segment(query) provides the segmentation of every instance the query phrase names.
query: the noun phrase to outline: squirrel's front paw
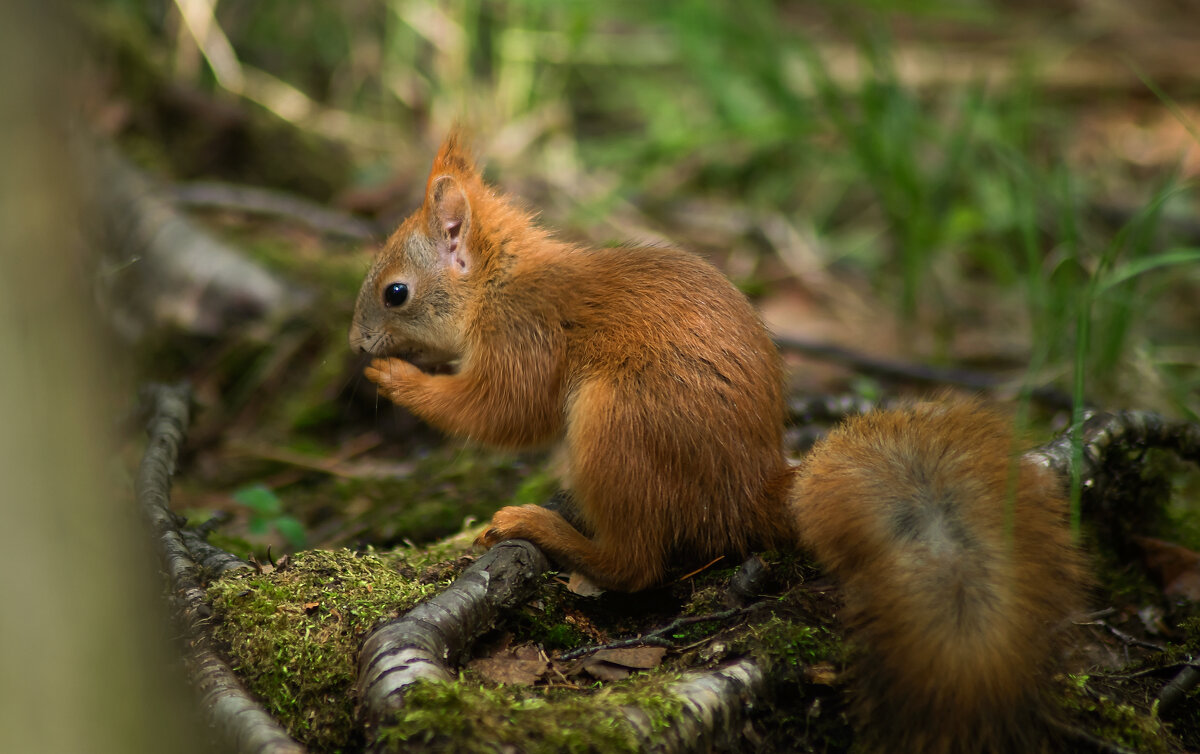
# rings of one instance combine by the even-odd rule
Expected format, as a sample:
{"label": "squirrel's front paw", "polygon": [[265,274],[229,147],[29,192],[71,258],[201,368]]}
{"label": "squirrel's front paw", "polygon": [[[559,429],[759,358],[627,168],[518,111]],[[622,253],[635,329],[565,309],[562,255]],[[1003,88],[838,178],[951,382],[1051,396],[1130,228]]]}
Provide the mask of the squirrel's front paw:
{"label": "squirrel's front paw", "polygon": [[488,527],[475,540],[475,545],[489,548],[502,541],[513,539],[525,539],[536,540],[536,533],[542,528],[538,526],[538,520],[547,512],[541,506],[535,505],[506,506],[495,513]]}
{"label": "squirrel's front paw", "polygon": [[374,358],[364,372],[365,376],[371,381],[376,384],[383,395],[394,402],[400,402],[405,395],[406,389],[422,376],[421,371],[414,365],[409,362],[399,358]]}

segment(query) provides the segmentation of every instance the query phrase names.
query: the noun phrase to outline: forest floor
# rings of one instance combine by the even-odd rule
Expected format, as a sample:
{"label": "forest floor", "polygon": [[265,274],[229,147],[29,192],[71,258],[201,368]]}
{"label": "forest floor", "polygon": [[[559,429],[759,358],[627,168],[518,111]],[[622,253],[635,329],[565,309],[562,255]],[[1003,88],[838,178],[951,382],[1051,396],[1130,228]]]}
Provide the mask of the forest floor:
{"label": "forest floor", "polygon": [[[986,376],[991,397],[1028,404],[1034,437],[1045,440],[1071,423],[1073,406],[1151,409],[1195,422],[1200,416],[1200,207],[1194,185],[1200,172],[1200,20],[1186,2],[1018,4],[966,14],[933,7],[898,16],[797,3],[750,3],[743,15],[590,10],[573,19],[535,4],[436,13],[422,3],[384,5],[385,31],[321,2],[226,7],[218,18],[240,59],[241,97],[214,75],[169,8],[161,18],[103,2],[85,20],[94,51],[85,110],[91,126],[147,172],[173,205],[280,280],[300,304],[281,316],[213,334],[184,319],[150,325],[132,345],[131,380],[191,381],[199,409],[172,501],[193,522],[225,516],[213,542],[268,566],[211,585],[217,634],[244,680],[312,751],[359,751],[353,692],[354,652],[373,622],[446,585],[475,554],[468,543],[499,506],[547,501],[558,485],[549,453],[501,453],[447,440],[378,397],[345,341],[358,287],[382,236],[418,203],[436,143],[457,117],[472,127],[489,179],[538,212],[540,222],[581,243],[660,242],[690,248],[716,263],[754,302],[775,335],[801,343],[785,350],[793,396],[891,397],[963,385],[941,368]],[[557,659],[572,648],[650,632],[682,616],[723,613],[726,586],[739,563],[720,562],[644,595],[581,596],[553,577],[482,640],[458,683],[412,703],[425,711],[391,733],[411,746],[471,748],[464,740],[506,741],[521,748],[630,747],[625,731],[603,740],[579,697],[662,706],[661,677],[750,652],[774,667],[772,715],[759,711],[738,745],[759,751],[843,751],[851,738],[836,587],[795,553],[768,553],[763,607],[675,631],[669,651],[589,666]],[[1070,628],[1069,672],[1056,679],[1057,700],[1070,724],[1129,751],[1200,750],[1196,692],[1167,718],[1153,710],[1158,691],[1200,647],[1196,603],[1173,590],[1200,545],[1200,482],[1194,469],[1157,456],[1114,484],[1116,498],[1084,499],[1084,536],[1098,575],[1090,619]],[[247,205],[245,184],[287,199],[266,212]],[[797,456],[821,429],[797,422],[788,437]],[[346,39],[295,50],[324,23]],[[1035,386],[1052,387],[1063,401],[1026,401]],[[572,21],[588,31],[573,36],[555,29]],[[532,738],[506,739],[509,720]],[[317,207],[345,225],[317,223]]]}

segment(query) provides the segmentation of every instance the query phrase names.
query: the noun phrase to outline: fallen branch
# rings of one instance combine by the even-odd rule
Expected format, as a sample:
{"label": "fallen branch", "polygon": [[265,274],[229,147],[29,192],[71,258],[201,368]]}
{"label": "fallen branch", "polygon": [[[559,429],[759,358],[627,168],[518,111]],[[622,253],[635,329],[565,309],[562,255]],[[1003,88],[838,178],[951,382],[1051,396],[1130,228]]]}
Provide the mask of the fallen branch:
{"label": "fallen branch", "polygon": [[1158,697],[1158,711],[1160,715],[1167,715],[1181,702],[1186,698],[1188,692],[1200,684],[1200,665],[1194,664],[1188,664],[1163,688]]}
{"label": "fallen branch", "polygon": [[200,567],[205,581],[210,581],[218,578],[230,571],[253,567],[240,558],[209,543],[204,539],[204,535],[194,529],[185,529],[180,532],[183,543],[195,563]]}
{"label": "fallen branch", "polygon": [[708,752],[731,744],[740,737],[746,712],[763,698],[766,687],[765,673],[753,659],[744,658],[714,669],[688,673],[679,681],[668,687],[668,692],[680,698],[683,703],[681,714],[664,730],[655,731],[648,713],[637,707],[624,707],[622,712],[644,743],[643,750],[674,754],[678,752]]}
{"label": "fallen branch", "polygon": [[282,218],[320,234],[358,241],[377,241],[387,233],[379,225],[347,213],[338,211],[300,197],[271,189],[213,181],[198,182],[174,185],[169,190],[169,197],[176,205],[199,209],[231,211],[252,215]]}
{"label": "fallen branch", "polygon": [[[1105,461],[1114,449],[1157,448],[1173,451],[1180,459],[1200,464],[1200,425],[1179,421],[1168,420],[1157,414],[1143,411],[1123,411],[1114,413],[1102,413],[1091,415],[1082,425],[1078,442],[1081,446],[1079,477],[1084,488],[1093,486],[1105,467]],[[1073,432],[1064,432],[1052,441],[1030,452],[1029,456],[1044,464],[1064,478],[1069,476],[1075,452],[1076,438]]]}
{"label": "fallen branch", "polygon": [[362,706],[361,716],[368,731],[402,708],[404,690],[419,680],[451,680],[454,676],[448,664],[455,661],[478,635],[491,628],[501,608],[517,603],[536,587],[536,579],[549,568],[549,562],[537,547],[525,540],[509,540],[496,545],[478,559],[445,591],[411,609],[404,615],[377,628],[365,641],[359,657],[358,691]]}
{"label": "fallen branch", "polygon": [[[181,521],[169,508],[170,482],[189,423],[190,392],[185,386],[159,386],[149,387],[142,398],[150,405],[151,417],[147,430],[149,438],[145,454],[138,470],[135,487],[137,501],[154,534],[169,577],[172,599],[188,639],[187,663],[209,719],[230,750],[245,754],[301,754],[305,751],[242,687],[229,667],[213,649],[203,627],[209,613],[200,579],[202,571],[189,550],[186,536],[181,533]],[[216,557],[211,546],[204,557],[209,566],[224,570],[236,567],[228,558]]]}
{"label": "fallen branch", "polygon": [[[943,367],[886,360],[830,343],[814,341],[794,337],[776,336],[773,340],[781,351],[798,353],[809,357],[842,364],[852,367],[858,373],[895,381],[934,385],[948,385],[981,391],[1008,388],[1013,389],[1017,381],[989,373],[954,367]],[[1030,398],[1051,408],[1068,409],[1074,406],[1072,396],[1052,386],[1036,386],[1029,391]]]}
{"label": "fallen branch", "polygon": [[190,220],[162,199],[159,189],[118,155],[114,148],[80,140],[75,146],[76,156],[87,168],[92,179],[84,186],[94,222],[86,226],[90,241],[101,253],[102,267],[97,273],[97,290],[110,323],[121,336],[133,342],[166,323],[190,333],[213,337],[226,335],[236,327],[259,321],[280,321],[312,304],[313,294],[288,283]]}

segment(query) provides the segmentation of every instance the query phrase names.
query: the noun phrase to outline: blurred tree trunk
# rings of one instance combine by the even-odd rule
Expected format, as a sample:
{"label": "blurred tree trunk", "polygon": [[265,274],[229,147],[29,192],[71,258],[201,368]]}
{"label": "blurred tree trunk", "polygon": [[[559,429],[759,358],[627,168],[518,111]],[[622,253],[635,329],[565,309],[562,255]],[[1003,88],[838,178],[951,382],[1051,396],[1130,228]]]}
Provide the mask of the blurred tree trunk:
{"label": "blurred tree trunk", "polygon": [[155,570],[133,503],[119,495],[111,455],[113,365],[119,358],[97,332],[92,290],[79,242],[80,212],[73,190],[82,183],[66,147],[76,49],[57,14],[58,4],[41,0],[8,0],[0,4],[0,500],[4,504],[0,551],[0,752],[97,752],[199,751],[202,737],[190,711],[190,699],[168,642],[169,626],[153,577]]}

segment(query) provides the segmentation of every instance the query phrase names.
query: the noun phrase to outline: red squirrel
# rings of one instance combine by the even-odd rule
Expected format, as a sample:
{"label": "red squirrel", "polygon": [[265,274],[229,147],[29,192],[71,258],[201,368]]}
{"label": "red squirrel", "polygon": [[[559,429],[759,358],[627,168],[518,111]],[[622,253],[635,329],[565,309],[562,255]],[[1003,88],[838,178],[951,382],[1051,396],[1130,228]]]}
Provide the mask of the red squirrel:
{"label": "red squirrel", "polygon": [[872,661],[857,707],[867,728],[895,751],[1018,751],[1034,735],[1039,683],[1053,654],[1045,636],[1078,608],[1085,574],[1066,527],[1064,497],[1048,471],[1014,459],[1009,422],[977,402],[949,400],[858,418],[837,429],[794,469],[783,455],[784,398],[781,359],[758,315],[743,295],[714,267],[688,252],[662,247],[595,248],[558,241],[513,202],[488,188],[456,134],[441,146],[429,175],[423,204],[387,241],[362,285],[350,334],[351,348],[377,356],[365,372],[384,396],[449,434],[504,448],[528,448],[560,442],[565,446],[574,519],[535,504],[502,508],[476,542],[488,546],[513,537],[531,540],[557,562],[609,590],[636,591],[661,583],[668,569],[762,548],[801,547],[813,553],[845,586],[847,619]]}

